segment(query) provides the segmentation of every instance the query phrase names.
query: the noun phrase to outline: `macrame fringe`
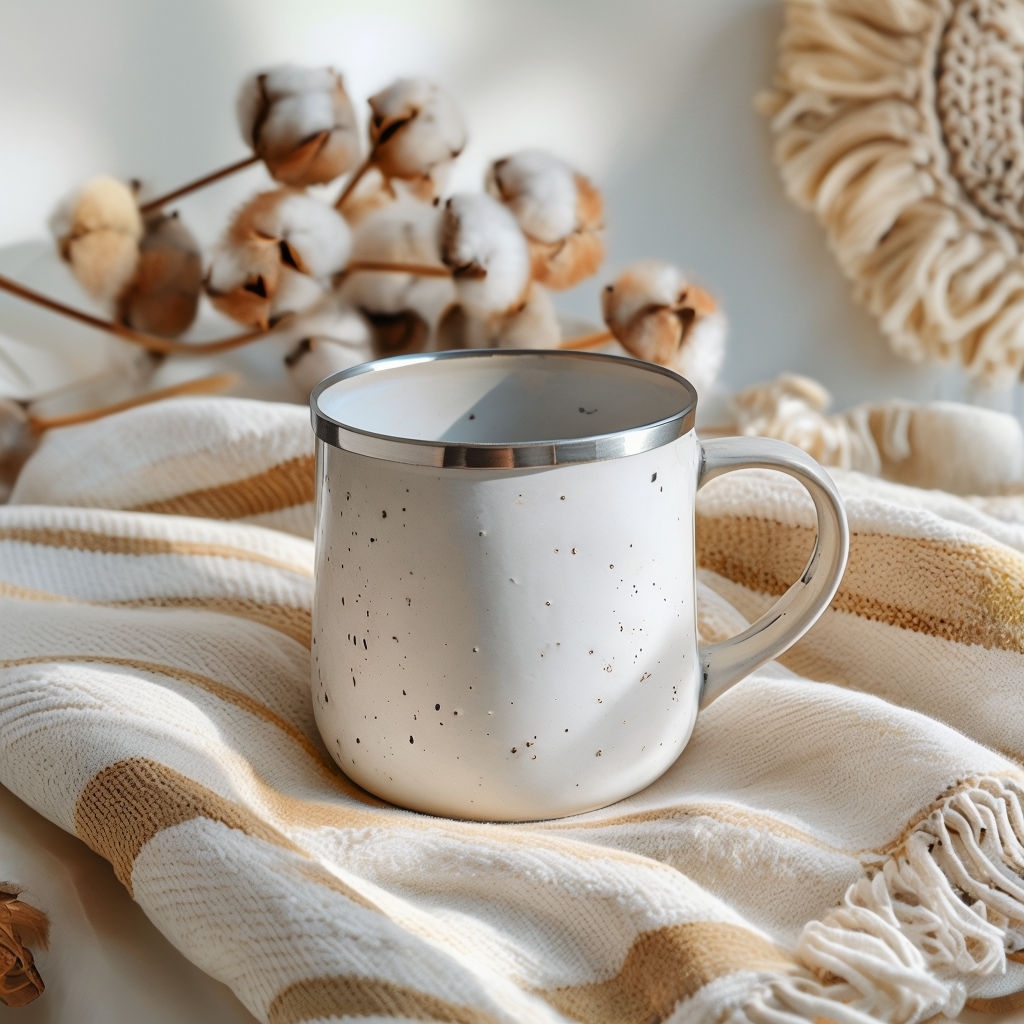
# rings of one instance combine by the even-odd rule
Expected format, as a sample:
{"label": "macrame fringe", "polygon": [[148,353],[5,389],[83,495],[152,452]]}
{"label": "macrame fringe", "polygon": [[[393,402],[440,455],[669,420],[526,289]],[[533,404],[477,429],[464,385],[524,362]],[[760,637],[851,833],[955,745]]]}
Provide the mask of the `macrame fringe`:
{"label": "macrame fringe", "polygon": [[[948,115],[962,113],[955,83],[940,98],[935,67],[960,58],[971,42],[948,30],[954,6],[949,0],[819,0],[788,0],[775,89],[759,98],[760,109],[770,117],[775,141],[774,154],[790,199],[817,215],[843,272],[854,282],[856,297],[875,315],[895,351],[912,361],[956,362],[984,384],[1005,386],[1020,377],[1024,363],[1024,270],[1020,227],[963,190],[970,157],[949,152],[941,120],[946,105]],[[1002,32],[1000,11],[987,0],[974,0],[961,22],[976,16],[985,31]],[[1001,37],[1008,47],[1014,38],[1008,27]],[[974,99],[965,92],[962,103],[968,109]],[[991,184],[982,176],[979,191]]]}
{"label": "macrame fringe", "polygon": [[789,1024],[824,1019],[842,1024],[917,1024],[940,1014],[955,1018],[987,979],[1006,973],[1007,955],[1024,947],[1024,784],[1012,779],[982,778],[956,791],[911,832],[897,852],[848,889],[840,905],[824,918],[806,925],[794,951],[803,970],[770,982],[725,1018],[734,1024]]}

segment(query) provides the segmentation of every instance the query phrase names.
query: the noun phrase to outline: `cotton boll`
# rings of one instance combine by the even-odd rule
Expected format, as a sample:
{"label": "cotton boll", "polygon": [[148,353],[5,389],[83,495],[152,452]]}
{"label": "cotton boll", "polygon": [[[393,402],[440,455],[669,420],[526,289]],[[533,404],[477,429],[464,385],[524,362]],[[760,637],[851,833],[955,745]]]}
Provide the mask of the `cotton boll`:
{"label": "cotton boll", "polygon": [[57,240],[61,257],[68,262],[76,279],[91,296],[103,302],[110,302],[120,294],[134,275],[139,256],[139,242],[143,235],[144,228],[135,193],[129,186],[111,176],[100,176],[88,182],[56,211],[51,220],[51,228]]}
{"label": "cotton boll", "polygon": [[570,287],[595,273],[604,259],[603,226],[603,201],[600,193],[590,181],[559,158],[541,150],[525,150],[494,162],[489,169],[486,181],[487,191],[508,206],[516,218],[529,244],[533,278],[551,288],[562,289]]}
{"label": "cotton boll", "polygon": [[287,65],[248,78],[243,84],[237,100],[238,123],[243,137],[265,163],[271,176],[285,184],[303,186],[329,182],[352,168],[359,161],[361,148],[354,110],[340,75],[330,68],[311,69]]}
{"label": "cotton boll", "polygon": [[[369,318],[375,329],[378,354],[417,351],[431,347],[437,322],[441,314],[455,299],[455,287],[450,276],[437,277],[405,272],[355,270],[347,275],[339,290],[341,298]],[[351,263],[357,267],[360,262],[433,266],[441,268],[437,237],[440,212],[435,206],[402,196],[392,204],[367,216],[354,233]]]}
{"label": "cotton boll", "polygon": [[441,319],[438,329],[438,346],[443,349],[488,348],[525,349],[557,348],[560,344],[561,333],[555,308],[549,293],[541,285],[531,284],[523,302],[503,312],[495,313],[481,313],[456,304],[450,307]]}
{"label": "cotton boll", "polygon": [[452,270],[458,302],[468,310],[480,314],[503,312],[523,302],[530,279],[530,258],[526,240],[515,218],[507,207],[485,193],[461,193],[450,198],[445,204],[439,223],[441,260]]}
{"label": "cotton boll", "polygon": [[370,135],[374,163],[386,177],[405,179],[430,179],[443,166],[455,159],[465,146],[466,135],[462,116],[454,100],[434,82],[421,78],[402,78],[368,99],[371,110]]}
{"label": "cotton boll", "polygon": [[273,299],[279,285],[282,269],[279,252],[273,241],[252,239],[242,244],[221,244],[213,252],[205,281],[206,291],[214,307],[236,322],[249,327],[265,330],[270,324]]}
{"label": "cotton boll", "polygon": [[699,286],[692,284],[678,268],[668,263],[651,260],[635,264],[602,292],[602,309],[605,321],[615,338],[633,356],[671,368],[688,377],[698,390],[710,389],[716,380],[724,358],[727,322],[712,296]]}
{"label": "cotton boll", "polygon": [[214,253],[207,277],[207,290],[214,305],[231,318],[246,325],[265,329],[284,313],[298,311],[321,296],[330,277],[346,264],[351,247],[351,233],[343,217],[328,205],[291,188],[258,194],[237,213]]}
{"label": "cotton boll", "polygon": [[319,381],[334,373],[372,358],[372,335],[370,326],[361,314],[343,304],[336,295],[328,295],[321,302],[299,317],[286,333],[289,351],[284,361],[290,379],[294,384],[301,399],[305,400]]}
{"label": "cotton boll", "polygon": [[138,264],[134,276],[118,301],[118,320],[136,329],[166,337],[176,337],[189,328],[195,319],[202,287],[202,262],[199,247],[194,237],[176,214],[167,215],[158,212],[147,219],[145,233],[140,243]]}

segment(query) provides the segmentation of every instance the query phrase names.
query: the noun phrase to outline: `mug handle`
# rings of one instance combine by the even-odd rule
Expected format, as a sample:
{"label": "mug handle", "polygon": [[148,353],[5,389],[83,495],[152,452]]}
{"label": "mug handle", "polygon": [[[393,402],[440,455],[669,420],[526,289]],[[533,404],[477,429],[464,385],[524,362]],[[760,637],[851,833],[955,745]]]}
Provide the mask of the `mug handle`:
{"label": "mug handle", "polygon": [[765,468],[780,471],[797,479],[813,498],[817,519],[817,535],[812,553],[799,579],[759,618],[737,636],[700,648],[703,676],[700,702],[703,707],[760,665],[784,652],[809,630],[834,597],[845,570],[849,545],[849,532],[846,514],[836,486],[819,464],[799,448],[782,441],[757,437],[726,437],[699,442],[702,452],[697,483],[698,489],[713,478],[740,468]]}

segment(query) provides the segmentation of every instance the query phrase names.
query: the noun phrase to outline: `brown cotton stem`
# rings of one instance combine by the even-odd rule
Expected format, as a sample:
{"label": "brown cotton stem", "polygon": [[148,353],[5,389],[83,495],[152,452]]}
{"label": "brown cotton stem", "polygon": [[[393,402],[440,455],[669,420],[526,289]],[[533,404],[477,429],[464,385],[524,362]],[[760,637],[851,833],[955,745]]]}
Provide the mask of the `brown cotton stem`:
{"label": "brown cotton stem", "polygon": [[383,272],[402,273],[425,277],[434,277],[449,278],[453,275],[447,266],[440,264],[422,264],[410,262],[390,261],[354,260],[347,265],[341,273],[346,277],[351,273],[362,272]]}
{"label": "brown cotton stem", "polygon": [[159,196],[140,205],[140,212],[144,215],[188,194],[196,191],[257,163],[260,159],[259,155],[253,154],[236,162],[188,183],[172,191]]}
{"label": "brown cotton stem", "polygon": [[63,415],[44,417],[29,415],[28,422],[31,429],[37,432],[89,422],[119,412],[165,399],[185,395],[218,394],[228,389],[238,381],[238,375],[233,373],[223,373],[187,381],[115,403]]}
{"label": "brown cotton stem", "polygon": [[597,347],[615,340],[614,336],[610,330],[606,330],[562,340],[559,347],[563,349],[574,350],[584,350]]}
{"label": "brown cotton stem", "polygon": [[336,210],[341,211],[344,204],[361,180],[375,163],[375,150],[371,149],[365,160],[353,174],[338,197],[334,204]]}
{"label": "brown cotton stem", "polygon": [[0,289],[9,293],[80,323],[114,335],[129,343],[139,346],[149,351],[165,355],[185,355],[196,356],[216,354],[256,341],[276,331],[289,318],[283,318],[271,328],[254,330],[214,341],[188,343],[139,331],[113,321],[103,319],[51,299],[0,274]]}

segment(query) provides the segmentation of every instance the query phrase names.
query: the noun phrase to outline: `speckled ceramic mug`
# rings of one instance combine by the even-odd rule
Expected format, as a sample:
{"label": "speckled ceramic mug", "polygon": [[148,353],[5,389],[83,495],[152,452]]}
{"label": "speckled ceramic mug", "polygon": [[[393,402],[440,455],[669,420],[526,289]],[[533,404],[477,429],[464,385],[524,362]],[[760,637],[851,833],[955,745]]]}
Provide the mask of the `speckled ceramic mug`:
{"label": "speckled ceramic mug", "polygon": [[[519,820],[558,817],[605,805],[646,787],[674,762],[690,737],[699,707],[801,637],[833,598],[845,565],[849,537],[841,501],[829,477],[803,452],[782,442],[744,437],[699,441],[693,430],[697,395],[685,379],[656,365],[619,357],[574,352],[479,350],[382,359],[326,378],[310,396],[317,447],[316,557],[312,673],[313,708],[322,737],[341,769],[360,786],[395,804],[440,815],[487,820]],[[695,619],[694,499],[697,488],[722,472],[753,466],[777,469],[796,477],[810,493],[818,514],[817,543],[803,575],[763,617],[734,639],[699,647]]]}

